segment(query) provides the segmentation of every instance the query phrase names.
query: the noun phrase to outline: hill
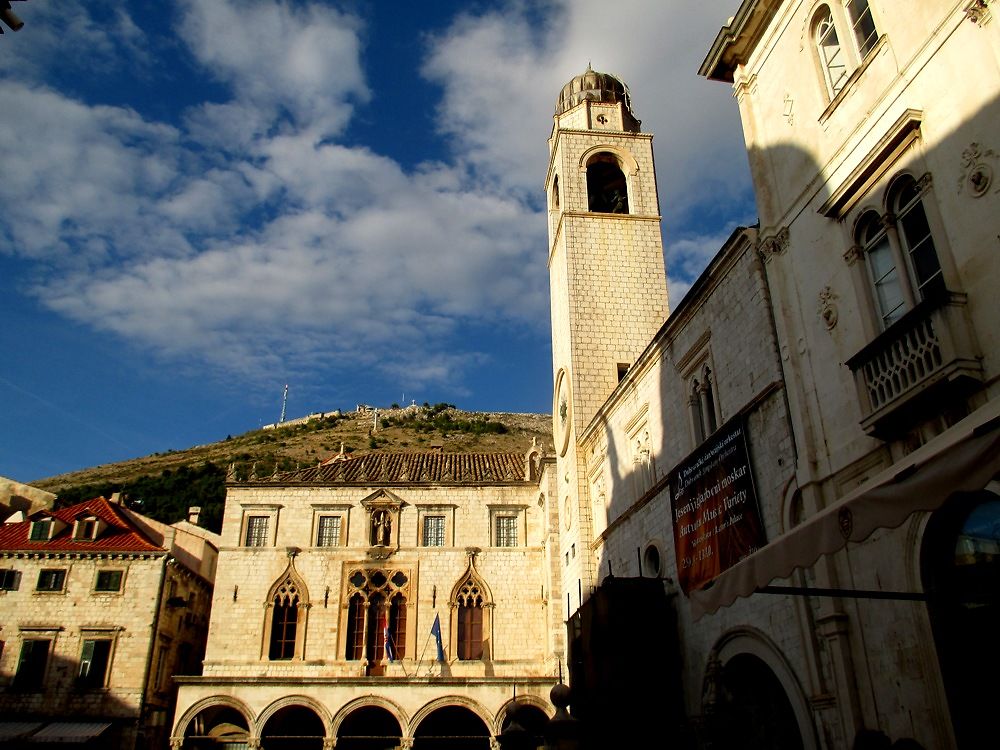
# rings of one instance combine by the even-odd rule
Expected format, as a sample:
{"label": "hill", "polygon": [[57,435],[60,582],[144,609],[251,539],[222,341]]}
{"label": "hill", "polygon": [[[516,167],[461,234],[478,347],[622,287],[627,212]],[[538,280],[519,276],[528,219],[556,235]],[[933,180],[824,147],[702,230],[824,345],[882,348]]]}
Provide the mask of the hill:
{"label": "hill", "polygon": [[317,414],[184,450],[172,450],[118,463],[107,464],[35,481],[31,485],[58,494],[57,507],[121,491],[130,506],[157,520],[169,523],[185,518],[188,506],[202,506],[202,523],[215,531],[219,529],[225,492],[224,483],[228,466],[235,465],[237,477],[262,476],[316,464],[342,450],[346,453],[389,452],[421,452],[438,445],[446,452],[482,452],[527,451],[534,437],[547,453],[553,453],[550,415],[465,412],[449,404],[428,405]]}

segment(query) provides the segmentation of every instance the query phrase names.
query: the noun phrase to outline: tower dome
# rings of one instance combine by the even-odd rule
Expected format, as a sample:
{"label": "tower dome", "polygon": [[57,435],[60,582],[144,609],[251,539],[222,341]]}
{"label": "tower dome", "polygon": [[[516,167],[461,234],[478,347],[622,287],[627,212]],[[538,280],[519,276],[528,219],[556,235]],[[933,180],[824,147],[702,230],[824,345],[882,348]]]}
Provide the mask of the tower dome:
{"label": "tower dome", "polygon": [[621,103],[627,118],[635,121],[637,131],[639,122],[632,111],[630,93],[627,85],[618,77],[609,73],[595,72],[588,63],[587,70],[574,78],[563,87],[557,99],[555,110],[555,115],[561,115],[585,101],[608,103]]}

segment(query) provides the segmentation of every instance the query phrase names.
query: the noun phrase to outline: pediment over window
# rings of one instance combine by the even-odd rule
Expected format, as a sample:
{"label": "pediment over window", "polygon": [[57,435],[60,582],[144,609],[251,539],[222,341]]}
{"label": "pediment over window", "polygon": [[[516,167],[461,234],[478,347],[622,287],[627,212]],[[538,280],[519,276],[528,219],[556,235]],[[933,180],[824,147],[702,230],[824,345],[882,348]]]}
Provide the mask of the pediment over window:
{"label": "pediment over window", "polygon": [[370,512],[377,509],[386,510],[391,510],[397,513],[406,503],[399,496],[392,492],[384,489],[380,489],[361,500],[361,505]]}

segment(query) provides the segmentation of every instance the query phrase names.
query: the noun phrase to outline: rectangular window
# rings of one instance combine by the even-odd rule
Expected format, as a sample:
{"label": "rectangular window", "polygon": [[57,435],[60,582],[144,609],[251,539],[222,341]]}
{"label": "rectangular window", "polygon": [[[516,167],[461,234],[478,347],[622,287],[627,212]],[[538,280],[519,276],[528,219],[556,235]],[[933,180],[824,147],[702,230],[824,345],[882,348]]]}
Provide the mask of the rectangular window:
{"label": "rectangular window", "polygon": [[121,590],[122,577],[123,573],[119,570],[102,570],[97,572],[95,587],[95,591],[104,592],[117,592]]}
{"label": "rectangular window", "polygon": [[29,691],[40,691],[43,686],[49,651],[51,641],[46,639],[30,639],[23,642],[16,672],[13,683],[13,687],[18,690]]}
{"label": "rectangular window", "polygon": [[19,590],[21,575],[20,571],[12,569],[0,569],[0,590],[10,591]]}
{"label": "rectangular window", "polygon": [[47,541],[49,538],[49,533],[51,524],[50,520],[33,522],[30,528],[30,541]]}
{"label": "rectangular window", "polygon": [[54,592],[62,591],[64,587],[66,571],[65,569],[45,569],[40,571],[36,589],[37,591]]}
{"label": "rectangular window", "polygon": [[266,546],[268,541],[268,516],[250,516],[247,520],[245,545],[249,547]]}
{"label": "rectangular window", "polygon": [[496,521],[496,546],[501,547],[517,547],[517,516],[497,516]]}
{"label": "rectangular window", "polygon": [[428,547],[437,547],[444,546],[445,540],[445,516],[438,515],[428,516],[423,517],[423,546]]}
{"label": "rectangular window", "polygon": [[78,687],[92,689],[104,687],[110,661],[111,645],[111,639],[85,639],[83,643],[80,665],[77,680]]}
{"label": "rectangular window", "polygon": [[318,526],[317,546],[324,547],[336,547],[340,546],[341,529],[341,516],[320,516]]}

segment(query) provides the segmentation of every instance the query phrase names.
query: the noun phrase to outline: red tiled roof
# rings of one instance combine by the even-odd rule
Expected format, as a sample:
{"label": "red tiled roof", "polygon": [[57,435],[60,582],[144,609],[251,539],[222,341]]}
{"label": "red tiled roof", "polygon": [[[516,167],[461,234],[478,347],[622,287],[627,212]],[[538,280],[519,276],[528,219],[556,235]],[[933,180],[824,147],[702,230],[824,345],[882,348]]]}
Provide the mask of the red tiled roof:
{"label": "red tiled roof", "polygon": [[435,483],[453,483],[496,484],[525,481],[525,457],[518,453],[373,453],[362,456],[330,461],[315,467],[282,473],[252,481],[280,484],[289,483],[308,483],[395,484],[430,482]]}
{"label": "red tiled roof", "polygon": [[[121,513],[116,505],[109,502],[103,497],[99,497],[58,510],[32,514],[35,519],[47,516],[55,517],[66,523],[66,527],[56,534],[53,539],[45,541],[29,541],[31,520],[0,525],[0,551],[46,552],[50,551],[71,552],[164,552],[164,548],[155,545]],[[90,513],[109,524],[95,541],[73,539],[73,522],[82,513]]]}

